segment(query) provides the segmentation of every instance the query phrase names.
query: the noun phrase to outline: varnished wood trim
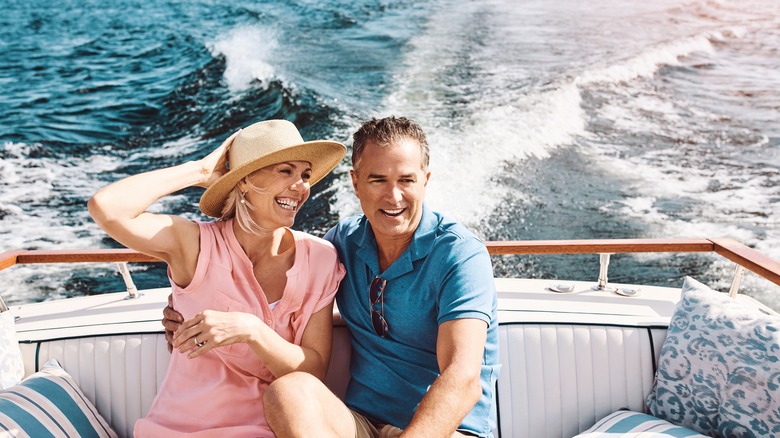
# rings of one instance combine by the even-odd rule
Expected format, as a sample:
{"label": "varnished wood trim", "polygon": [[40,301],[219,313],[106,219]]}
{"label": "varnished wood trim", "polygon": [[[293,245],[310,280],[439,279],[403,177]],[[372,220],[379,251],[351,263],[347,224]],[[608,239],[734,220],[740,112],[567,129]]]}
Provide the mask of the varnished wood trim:
{"label": "varnished wood trim", "polygon": [[0,253],[0,270],[10,267],[18,263],[18,255],[25,251],[16,250],[14,251],[9,251]]}
{"label": "varnished wood trim", "polygon": [[[694,252],[714,252],[779,285],[780,285],[780,263],[756,250],[730,239],[622,239],[578,240],[489,241],[484,243],[491,255],[554,254],[643,253],[675,252],[679,253]],[[19,264],[50,263],[109,262],[161,262],[161,260],[129,249],[50,250],[8,251],[0,254],[0,270]]]}
{"label": "varnished wood trim", "polygon": [[780,285],[780,262],[773,259],[754,249],[733,240],[724,238],[718,239],[710,239],[713,243],[715,247],[714,251],[718,254],[771,281],[776,284]]}
{"label": "varnished wood trim", "polygon": [[161,262],[161,260],[133,250],[124,249],[98,249],[76,250],[38,250],[24,251],[18,254],[16,264],[53,263],[112,262]]}
{"label": "varnished wood trim", "polygon": [[611,239],[603,240],[541,240],[515,241],[491,241],[485,242],[488,252],[493,255],[530,254],[583,254],[616,253],[687,252],[710,252],[714,250],[714,245],[712,241],[705,239]]}

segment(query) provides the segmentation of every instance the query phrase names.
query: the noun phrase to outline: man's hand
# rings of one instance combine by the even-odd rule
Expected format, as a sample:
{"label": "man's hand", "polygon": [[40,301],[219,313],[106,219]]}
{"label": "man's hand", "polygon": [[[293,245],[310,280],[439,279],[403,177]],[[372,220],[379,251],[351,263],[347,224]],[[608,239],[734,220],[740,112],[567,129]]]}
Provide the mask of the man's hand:
{"label": "man's hand", "polygon": [[162,325],[165,327],[165,337],[168,344],[168,349],[169,353],[172,352],[173,346],[173,334],[179,327],[183,321],[183,316],[172,307],[172,295],[168,295],[168,306],[164,308],[163,313]]}

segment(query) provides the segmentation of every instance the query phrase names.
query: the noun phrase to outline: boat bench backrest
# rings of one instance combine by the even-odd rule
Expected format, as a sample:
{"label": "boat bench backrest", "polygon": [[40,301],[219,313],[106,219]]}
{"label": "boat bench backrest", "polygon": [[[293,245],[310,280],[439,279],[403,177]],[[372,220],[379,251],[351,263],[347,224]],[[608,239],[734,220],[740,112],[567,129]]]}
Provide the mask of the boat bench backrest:
{"label": "boat bench backrest", "polygon": [[[38,370],[51,358],[55,358],[74,379],[86,396],[109,423],[120,437],[133,437],[133,427],[136,420],[148,412],[166,374],[170,357],[164,335],[160,332],[113,335],[59,339],[20,344],[28,376]],[[343,396],[349,377],[348,369],[350,353],[350,346],[346,327],[337,325],[334,329],[334,343],[331,364],[326,382],[336,395]]]}
{"label": "boat bench backrest", "polygon": [[[591,426],[598,419],[621,407],[642,411],[644,398],[652,383],[655,362],[665,334],[665,329],[594,325],[507,323],[500,325],[501,371],[498,387],[498,437],[569,437]],[[169,355],[163,333],[140,333],[52,340],[21,345],[26,363],[39,367],[51,358],[56,358],[73,377],[86,395],[121,437],[131,437],[135,420],[147,412],[166,373]],[[346,327],[336,326],[334,334],[334,354],[326,382],[337,395],[343,395],[349,377],[348,366],[350,349]]]}
{"label": "boat bench backrest", "polygon": [[571,437],[592,426],[596,421],[621,408],[643,411],[645,397],[650,391],[655,372],[655,366],[666,332],[666,328],[654,328],[612,325],[507,323],[500,325],[499,337],[502,368],[498,384],[498,401],[499,437]]}

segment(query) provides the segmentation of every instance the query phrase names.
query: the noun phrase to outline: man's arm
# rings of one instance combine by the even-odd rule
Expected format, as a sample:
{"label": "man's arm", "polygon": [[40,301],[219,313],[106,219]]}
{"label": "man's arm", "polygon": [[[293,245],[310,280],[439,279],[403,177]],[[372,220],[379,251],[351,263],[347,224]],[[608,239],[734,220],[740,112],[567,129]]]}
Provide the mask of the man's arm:
{"label": "man's arm", "polygon": [[461,423],[463,419],[479,400],[482,394],[480,376],[487,335],[487,323],[481,320],[469,318],[446,321],[439,326],[437,345],[437,358],[440,371],[440,375],[431,386],[419,405],[410,423],[400,436],[404,437],[450,437]]}

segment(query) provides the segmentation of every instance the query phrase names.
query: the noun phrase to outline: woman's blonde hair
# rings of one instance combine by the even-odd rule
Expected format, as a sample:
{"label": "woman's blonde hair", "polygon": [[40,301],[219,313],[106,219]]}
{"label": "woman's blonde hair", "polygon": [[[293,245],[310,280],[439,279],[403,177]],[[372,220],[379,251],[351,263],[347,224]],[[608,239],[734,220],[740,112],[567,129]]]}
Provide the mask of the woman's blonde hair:
{"label": "woman's blonde hair", "polygon": [[[220,220],[225,221],[235,217],[241,229],[248,233],[260,236],[267,235],[273,231],[262,227],[255,222],[249,211],[256,209],[246,197],[244,193],[237,183],[227,196],[221,214]],[[268,193],[265,189],[256,186],[249,181],[249,175],[241,180],[252,190],[258,193]]]}

